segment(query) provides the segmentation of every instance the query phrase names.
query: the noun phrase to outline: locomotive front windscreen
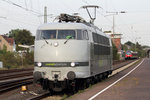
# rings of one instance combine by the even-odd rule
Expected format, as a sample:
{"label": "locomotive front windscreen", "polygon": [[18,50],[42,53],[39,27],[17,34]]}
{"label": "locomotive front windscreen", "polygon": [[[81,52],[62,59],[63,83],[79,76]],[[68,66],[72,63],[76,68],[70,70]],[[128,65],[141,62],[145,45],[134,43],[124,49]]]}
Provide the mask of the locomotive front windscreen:
{"label": "locomotive front windscreen", "polygon": [[51,39],[69,39],[67,38],[71,39],[84,40],[88,40],[88,32],[85,30],[38,30],[36,36],[36,40]]}
{"label": "locomotive front windscreen", "polygon": [[49,39],[56,39],[56,30],[39,30],[37,31],[36,40]]}
{"label": "locomotive front windscreen", "polygon": [[57,39],[68,39],[70,36],[71,38],[70,39],[76,39],[76,37],[75,30],[58,30],[58,35]]}

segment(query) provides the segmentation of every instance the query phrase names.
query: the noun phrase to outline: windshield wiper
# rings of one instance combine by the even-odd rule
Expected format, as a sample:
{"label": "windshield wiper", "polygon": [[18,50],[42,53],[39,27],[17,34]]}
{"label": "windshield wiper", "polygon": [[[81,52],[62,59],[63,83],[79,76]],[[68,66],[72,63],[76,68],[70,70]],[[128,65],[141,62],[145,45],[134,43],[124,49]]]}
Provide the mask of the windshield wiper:
{"label": "windshield wiper", "polygon": [[72,36],[68,36],[66,37],[67,39],[64,43],[65,45],[68,41],[68,40],[72,38]]}
{"label": "windshield wiper", "polygon": [[44,36],[41,37],[44,39],[47,44],[49,44],[49,43]]}

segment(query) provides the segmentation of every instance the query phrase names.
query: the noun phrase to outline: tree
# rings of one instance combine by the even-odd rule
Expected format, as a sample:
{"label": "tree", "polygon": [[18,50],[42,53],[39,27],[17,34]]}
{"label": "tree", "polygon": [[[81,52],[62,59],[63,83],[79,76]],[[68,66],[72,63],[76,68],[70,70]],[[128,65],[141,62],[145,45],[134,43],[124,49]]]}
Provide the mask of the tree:
{"label": "tree", "polygon": [[136,51],[138,52],[138,56],[141,57],[145,57],[146,53],[146,52],[142,46],[137,42],[135,48],[136,46]]}
{"label": "tree", "polygon": [[24,59],[26,64],[31,65],[34,63],[34,52],[27,52],[24,57],[26,58]]}
{"label": "tree", "polygon": [[125,44],[129,46],[133,46],[135,44],[130,41],[127,42]]}
{"label": "tree", "polygon": [[144,57],[146,54],[146,52],[144,50],[145,45],[144,47],[142,46],[137,42],[136,43],[136,44],[133,43],[129,41],[124,44],[125,45],[131,46],[129,47],[131,48],[126,50],[131,50],[137,52],[138,52],[138,56],[140,57]]}
{"label": "tree", "polygon": [[8,35],[10,36],[8,37],[14,38],[17,45],[18,44],[23,44],[30,45],[34,44],[34,36],[32,36],[31,32],[27,30],[23,29],[24,30],[16,29],[15,30],[11,30]]}
{"label": "tree", "polygon": [[6,52],[1,54],[0,55],[0,59],[3,63],[5,68],[9,68],[7,69],[12,68],[16,68],[17,66],[16,60],[17,62],[15,55],[14,57],[14,53],[12,52]]}
{"label": "tree", "polygon": [[21,49],[22,48],[18,47],[18,44],[31,45],[35,44],[34,43],[34,36],[32,36],[31,32],[27,30],[23,29],[24,30],[16,29],[15,30],[11,30],[8,35],[10,36],[8,37],[14,38],[15,42],[17,45],[16,49],[17,51]]}
{"label": "tree", "polygon": [[127,50],[125,51],[130,50],[135,51],[135,44],[130,41],[129,41],[125,43],[124,42],[124,46],[129,46],[129,50],[128,48],[124,50]]}
{"label": "tree", "polygon": [[113,44],[115,43],[112,43],[113,49],[113,60],[119,60],[119,58],[118,51],[115,45]]}
{"label": "tree", "polygon": [[127,45],[123,45],[122,43],[122,50],[123,50],[127,51],[128,49]]}
{"label": "tree", "polygon": [[18,34],[21,30],[17,29],[16,29],[9,31],[9,33],[8,34],[10,38],[12,38],[16,39],[16,38]]}

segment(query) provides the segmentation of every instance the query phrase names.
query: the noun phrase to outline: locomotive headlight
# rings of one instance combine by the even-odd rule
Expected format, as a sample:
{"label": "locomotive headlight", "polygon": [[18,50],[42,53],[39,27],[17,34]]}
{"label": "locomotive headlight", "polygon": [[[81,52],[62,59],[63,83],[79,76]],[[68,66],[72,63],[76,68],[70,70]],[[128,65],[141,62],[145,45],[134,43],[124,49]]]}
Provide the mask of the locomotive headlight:
{"label": "locomotive headlight", "polygon": [[75,65],[74,61],[73,63],[72,61],[71,66],[74,67]]}
{"label": "locomotive headlight", "polygon": [[56,43],[55,41],[54,46],[57,47],[58,45],[57,41]]}
{"label": "locomotive headlight", "polygon": [[41,61],[40,63],[39,61],[37,64],[38,67],[41,67],[42,65]]}

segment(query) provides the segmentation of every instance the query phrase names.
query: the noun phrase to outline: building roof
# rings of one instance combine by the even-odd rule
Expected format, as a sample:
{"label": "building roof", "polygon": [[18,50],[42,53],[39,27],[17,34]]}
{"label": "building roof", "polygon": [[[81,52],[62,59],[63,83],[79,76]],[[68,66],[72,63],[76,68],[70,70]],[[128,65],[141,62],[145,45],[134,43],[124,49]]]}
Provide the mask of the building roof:
{"label": "building roof", "polygon": [[11,45],[13,45],[14,41],[14,39],[12,38],[10,38],[4,35],[0,35]]}

